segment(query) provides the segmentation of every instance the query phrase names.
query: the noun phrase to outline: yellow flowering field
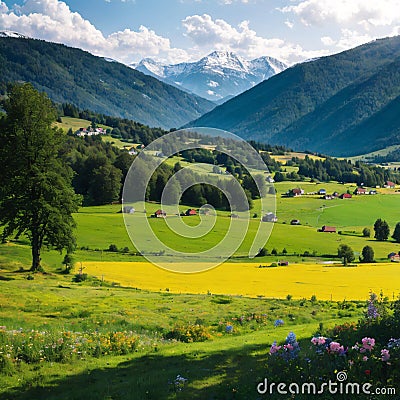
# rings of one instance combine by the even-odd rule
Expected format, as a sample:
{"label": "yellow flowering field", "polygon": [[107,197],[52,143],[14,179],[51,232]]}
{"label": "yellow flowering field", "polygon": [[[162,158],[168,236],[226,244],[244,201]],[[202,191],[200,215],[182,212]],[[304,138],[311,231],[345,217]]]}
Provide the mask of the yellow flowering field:
{"label": "yellow flowering field", "polygon": [[145,262],[84,262],[85,273],[92,275],[110,282],[114,282],[126,286],[153,291],[163,291],[168,290],[173,293],[211,294],[241,295],[251,297],[285,298],[289,294],[296,298],[309,298],[313,295],[322,300],[365,300],[368,296],[369,290],[378,293],[382,290],[390,299],[400,293],[400,265],[393,263],[363,264],[347,267],[322,264],[293,264],[286,266],[271,268],[259,268],[259,264],[251,263],[225,263],[220,266],[205,272],[193,274],[182,274],[169,272]]}

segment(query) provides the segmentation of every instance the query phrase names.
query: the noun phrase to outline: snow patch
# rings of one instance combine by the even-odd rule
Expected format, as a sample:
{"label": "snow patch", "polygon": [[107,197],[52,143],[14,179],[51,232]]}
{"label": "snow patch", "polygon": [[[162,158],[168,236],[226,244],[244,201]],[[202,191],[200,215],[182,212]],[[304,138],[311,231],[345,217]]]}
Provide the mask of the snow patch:
{"label": "snow patch", "polygon": [[209,81],[208,85],[209,87],[213,87],[214,88],[219,86],[219,83],[211,80],[212,81]]}

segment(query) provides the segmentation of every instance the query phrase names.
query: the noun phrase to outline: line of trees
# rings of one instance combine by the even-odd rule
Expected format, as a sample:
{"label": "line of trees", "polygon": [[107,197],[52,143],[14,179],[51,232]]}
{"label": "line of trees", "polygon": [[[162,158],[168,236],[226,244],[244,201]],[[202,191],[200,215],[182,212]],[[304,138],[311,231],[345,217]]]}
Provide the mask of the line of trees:
{"label": "line of trees", "polygon": [[87,110],[81,110],[75,105],[69,103],[65,103],[57,106],[59,118],[65,116],[87,120],[95,124],[101,124],[106,125],[112,128],[111,137],[129,140],[133,143],[139,143],[147,145],[156,139],[169,132],[161,128],[152,128],[146,125],[128,119],[109,116],[91,111]]}
{"label": "line of trees", "polygon": [[[380,218],[375,221],[374,225],[375,239],[376,239],[380,241],[387,241],[390,235],[390,229],[389,224],[385,221]],[[396,225],[392,235],[392,238],[398,243],[400,243],[400,223],[399,221]]]}
{"label": "line of trees", "polygon": [[298,175],[315,179],[322,181],[329,181],[334,180],[340,182],[361,184],[372,187],[381,186],[388,180],[396,182],[400,182],[400,175],[389,170],[376,166],[369,165],[358,161],[353,165],[350,160],[340,160],[333,158],[327,158],[323,160],[312,160],[307,154],[304,159],[300,159],[294,157],[288,165],[297,165],[299,168]]}

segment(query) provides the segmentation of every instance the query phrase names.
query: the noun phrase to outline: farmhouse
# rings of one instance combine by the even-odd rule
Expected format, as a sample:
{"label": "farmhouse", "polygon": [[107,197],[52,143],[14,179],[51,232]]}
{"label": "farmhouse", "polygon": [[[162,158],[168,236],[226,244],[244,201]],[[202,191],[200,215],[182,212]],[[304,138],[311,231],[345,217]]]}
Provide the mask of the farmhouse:
{"label": "farmhouse", "polygon": [[300,196],[304,194],[304,190],[299,188],[295,188],[290,190],[289,189],[288,196],[291,197],[296,197]]}
{"label": "farmhouse", "polygon": [[336,233],[336,228],[331,226],[327,226],[325,225],[321,228],[320,232],[332,233]]}
{"label": "farmhouse", "polygon": [[394,255],[394,256],[390,258],[391,262],[400,262],[400,255],[398,254]]}
{"label": "farmhouse", "polygon": [[277,216],[271,212],[268,212],[267,214],[262,217],[262,222],[277,222],[278,220]]}
{"label": "farmhouse", "polygon": [[192,216],[197,215],[197,213],[195,209],[188,209],[185,213],[186,216]]}
{"label": "farmhouse", "polygon": [[267,182],[270,183],[274,183],[275,181],[271,176],[267,176],[266,179]]}
{"label": "farmhouse", "polygon": [[158,210],[154,213],[154,217],[159,218],[165,218],[166,216],[166,212],[160,209]]}
{"label": "farmhouse", "polygon": [[368,191],[364,188],[358,187],[360,188],[357,188],[354,192],[355,195],[365,195],[367,192]]}
{"label": "farmhouse", "polygon": [[395,252],[392,252],[388,254],[388,260],[389,258],[391,262],[400,262],[400,254],[399,254]]}
{"label": "farmhouse", "polygon": [[352,195],[348,193],[345,193],[339,196],[341,197],[339,198],[343,199],[347,199],[352,198]]}
{"label": "farmhouse", "polygon": [[92,127],[88,128],[78,128],[80,129],[76,132],[76,136],[80,137],[89,136],[105,135],[106,133],[106,131],[102,128],[97,128],[93,129]]}
{"label": "farmhouse", "polygon": [[386,188],[395,188],[395,186],[396,186],[394,182],[389,181],[388,180],[384,186]]}

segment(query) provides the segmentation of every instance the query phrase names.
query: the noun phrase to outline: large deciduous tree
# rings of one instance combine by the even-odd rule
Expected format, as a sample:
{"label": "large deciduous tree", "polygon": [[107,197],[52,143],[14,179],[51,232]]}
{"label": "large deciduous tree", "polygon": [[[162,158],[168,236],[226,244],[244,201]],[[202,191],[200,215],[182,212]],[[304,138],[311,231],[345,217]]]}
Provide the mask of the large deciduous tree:
{"label": "large deciduous tree", "polygon": [[345,244],[341,244],[338,249],[338,256],[343,259],[343,264],[346,266],[353,261],[354,261],[355,258],[354,253],[350,246],[349,246]]}
{"label": "large deciduous tree", "polygon": [[362,249],[362,254],[360,258],[360,261],[364,263],[370,263],[374,262],[374,251],[372,247],[367,245]]}
{"label": "large deciduous tree", "polygon": [[50,101],[46,95],[35,90],[29,83],[11,85],[8,96],[3,105],[6,115],[1,121],[0,130],[0,223],[3,227],[3,240],[14,234],[18,236],[25,234],[30,242],[32,250],[32,271],[41,270],[41,249],[45,246],[54,248],[60,251],[64,249],[72,251],[75,245],[73,230],[75,224],[72,215],[79,207],[80,197],[75,194],[71,185],[72,170],[64,164],[59,156],[59,152],[66,138],[61,130],[52,126],[56,118],[56,113]]}

